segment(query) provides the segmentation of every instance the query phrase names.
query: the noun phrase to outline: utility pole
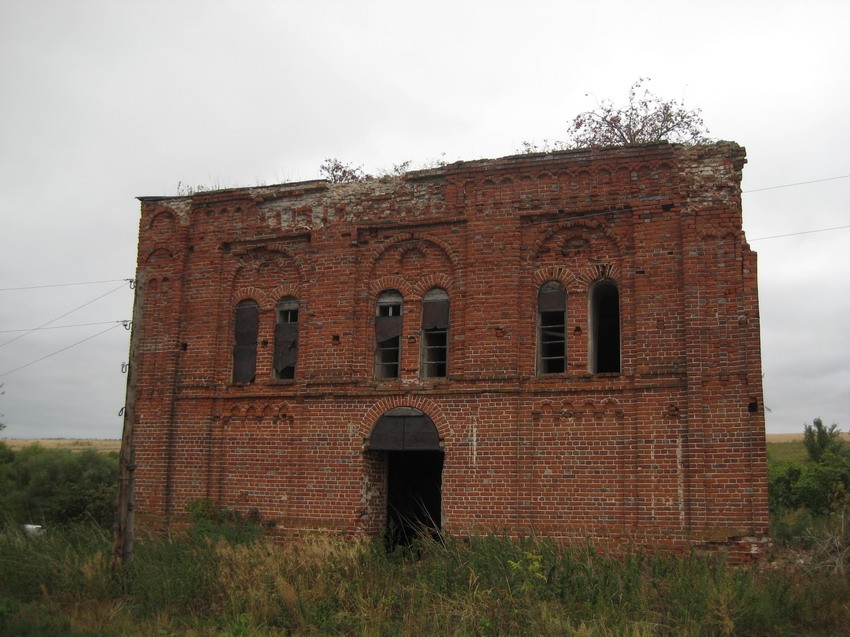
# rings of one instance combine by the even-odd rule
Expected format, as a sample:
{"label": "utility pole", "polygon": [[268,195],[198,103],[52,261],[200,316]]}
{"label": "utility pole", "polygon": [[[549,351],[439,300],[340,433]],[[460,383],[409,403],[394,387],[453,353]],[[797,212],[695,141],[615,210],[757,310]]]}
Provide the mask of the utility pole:
{"label": "utility pole", "polygon": [[[133,435],[137,386],[137,367],[145,282],[143,273],[138,272],[135,282],[135,292],[133,313],[131,327],[131,333],[121,449],[119,459],[119,474],[113,546],[111,560],[111,569],[115,574],[123,573],[131,560],[133,549],[134,525],[134,483],[135,459]],[[126,577],[122,577],[123,585],[126,591],[128,584]]]}

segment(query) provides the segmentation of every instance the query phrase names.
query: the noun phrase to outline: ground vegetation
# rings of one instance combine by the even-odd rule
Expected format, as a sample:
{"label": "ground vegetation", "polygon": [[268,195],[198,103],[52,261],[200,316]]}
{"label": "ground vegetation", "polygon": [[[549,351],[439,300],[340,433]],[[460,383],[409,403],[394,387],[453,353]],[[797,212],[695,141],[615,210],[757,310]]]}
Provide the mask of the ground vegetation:
{"label": "ground vegetation", "polygon": [[[565,546],[537,537],[512,538],[497,532],[463,541],[448,537],[428,537],[389,552],[381,540],[318,536],[297,541],[269,541],[274,529],[254,512],[219,510],[206,500],[193,501],[187,508],[193,524],[181,533],[139,536],[124,578],[109,575],[110,534],[92,521],[48,527],[36,536],[8,524],[0,534],[0,636],[60,634],[81,637],[132,635],[206,636],[221,635],[512,635],[516,634],[598,636],[631,635],[838,635],[850,624],[850,529],[834,458],[845,454],[839,437],[830,436],[812,455],[803,440],[769,445],[772,519],[776,541],[772,550],[752,564],[728,564],[722,553],[696,551],[683,555],[670,555],[636,547],[628,553],[613,553],[591,544]],[[0,461],[5,466],[19,454],[0,444]],[[830,494],[824,499],[806,500],[807,489]]]}

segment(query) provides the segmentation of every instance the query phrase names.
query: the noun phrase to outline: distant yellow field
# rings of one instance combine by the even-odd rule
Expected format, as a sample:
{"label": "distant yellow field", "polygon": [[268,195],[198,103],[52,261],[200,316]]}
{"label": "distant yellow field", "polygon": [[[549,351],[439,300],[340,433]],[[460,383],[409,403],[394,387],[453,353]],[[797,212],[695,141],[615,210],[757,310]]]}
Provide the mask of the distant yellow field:
{"label": "distant yellow field", "polygon": [[[88,448],[94,448],[102,452],[120,451],[121,441],[116,439],[34,439],[12,438],[6,439],[0,438],[4,442],[14,450],[36,443],[48,448],[66,448],[77,451],[81,451]],[[801,441],[803,437],[802,432],[798,433],[766,434],[767,442],[775,443]],[[850,432],[844,432],[843,437],[850,442]]]}
{"label": "distant yellow field", "polygon": [[102,452],[120,451],[121,440],[112,439],[46,439],[0,438],[0,441],[4,442],[15,451],[31,444],[38,444],[46,448],[65,448],[75,451],[82,451],[89,448],[93,448]]}
{"label": "distant yellow field", "polygon": [[[767,442],[784,442],[803,441],[803,432],[798,433],[774,434],[766,434]],[[850,432],[843,432],[842,436],[845,440],[850,441]]]}
{"label": "distant yellow field", "polygon": [[800,433],[771,434],[768,433],[766,437],[768,442],[786,442],[801,441],[803,440],[803,436],[802,432]]}

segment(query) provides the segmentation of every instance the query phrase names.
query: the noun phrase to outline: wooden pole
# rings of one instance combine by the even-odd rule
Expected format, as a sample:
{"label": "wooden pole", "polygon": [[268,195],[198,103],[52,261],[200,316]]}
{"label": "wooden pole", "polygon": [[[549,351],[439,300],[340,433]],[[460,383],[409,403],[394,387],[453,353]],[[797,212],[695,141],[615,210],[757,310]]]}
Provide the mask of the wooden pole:
{"label": "wooden pole", "polygon": [[[134,492],[135,455],[133,437],[137,383],[137,366],[142,317],[144,286],[144,274],[139,272],[135,281],[135,293],[127,375],[127,384],[121,447],[119,459],[119,474],[113,546],[111,560],[111,568],[114,573],[123,575],[130,562],[133,550]],[[126,577],[122,577],[125,592],[128,585]]]}

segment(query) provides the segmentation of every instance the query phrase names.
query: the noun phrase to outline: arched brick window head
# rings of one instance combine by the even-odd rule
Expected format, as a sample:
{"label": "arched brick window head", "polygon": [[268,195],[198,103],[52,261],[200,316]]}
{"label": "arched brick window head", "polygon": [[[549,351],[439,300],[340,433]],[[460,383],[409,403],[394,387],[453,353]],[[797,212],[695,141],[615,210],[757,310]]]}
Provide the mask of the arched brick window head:
{"label": "arched brick window head", "polygon": [[254,381],[256,372],[256,362],[259,321],[259,306],[256,301],[249,299],[241,301],[236,307],[234,326],[233,369],[233,382],[240,384],[249,384]]}
{"label": "arched brick window head", "polygon": [[423,298],[422,319],[422,329],[420,363],[420,369],[422,377],[429,378],[441,378],[447,377],[448,350],[449,306],[449,297],[445,290],[438,288],[433,288],[426,293]]}
{"label": "arched brick window head", "polygon": [[299,310],[300,305],[298,300],[293,297],[286,297],[279,302],[276,309],[275,341],[274,358],[274,373],[276,379],[294,379],[298,352]]}
{"label": "arched brick window head", "polygon": [[375,326],[376,335],[375,358],[375,379],[389,379],[400,378],[400,349],[402,330],[402,296],[397,290],[386,290],[379,295],[377,300]]}
{"label": "arched brick window head", "polygon": [[550,281],[541,286],[538,293],[537,364],[537,370],[540,375],[564,373],[566,368],[566,347],[565,330],[566,308],[566,290],[560,282]]}
{"label": "arched brick window head", "polygon": [[620,324],[619,289],[615,283],[608,281],[602,281],[593,286],[591,297],[590,310],[591,332],[591,373],[617,373],[621,372],[620,353]]}

